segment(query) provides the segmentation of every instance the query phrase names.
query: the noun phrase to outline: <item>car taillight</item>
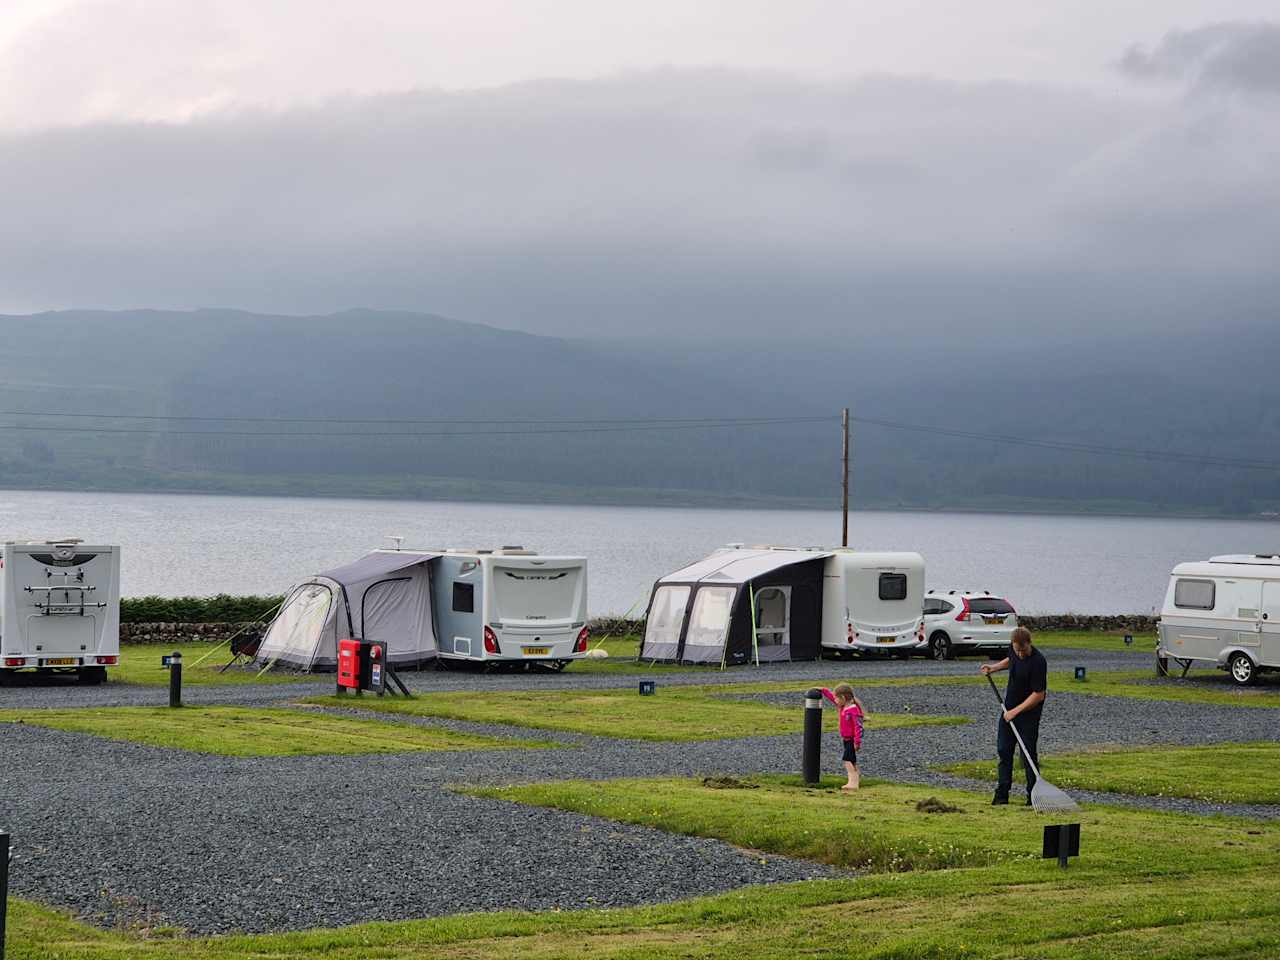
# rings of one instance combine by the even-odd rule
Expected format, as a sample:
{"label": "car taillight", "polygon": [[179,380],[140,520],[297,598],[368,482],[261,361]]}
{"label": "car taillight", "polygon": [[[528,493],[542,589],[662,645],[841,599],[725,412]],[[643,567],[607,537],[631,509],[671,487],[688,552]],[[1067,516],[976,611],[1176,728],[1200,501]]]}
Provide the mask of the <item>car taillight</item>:
{"label": "car taillight", "polygon": [[961,622],[969,622],[971,618],[969,601],[965,598],[962,598],[963,607],[961,611],[956,617],[956,621]]}
{"label": "car taillight", "polygon": [[7,667],[11,667],[24,666],[26,662],[26,659],[22,657],[6,657],[3,664]]}
{"label": "car taillight", "polygon": [[489,626],[485,626],[483,632],[484,648],[487,654],[501,654],[496,635]]}
{"label": "car taillight", "polygon": [[584,626],[580,631],[577,636],[574,649],[574,653],[585,653],[587,650],[587,646],[590,633],[589,628]]}
{"label": "car taillight", "polygon": [[95,659],[97,665],[114,665],[118,663],[118,657],[114,656],[97,656]]}

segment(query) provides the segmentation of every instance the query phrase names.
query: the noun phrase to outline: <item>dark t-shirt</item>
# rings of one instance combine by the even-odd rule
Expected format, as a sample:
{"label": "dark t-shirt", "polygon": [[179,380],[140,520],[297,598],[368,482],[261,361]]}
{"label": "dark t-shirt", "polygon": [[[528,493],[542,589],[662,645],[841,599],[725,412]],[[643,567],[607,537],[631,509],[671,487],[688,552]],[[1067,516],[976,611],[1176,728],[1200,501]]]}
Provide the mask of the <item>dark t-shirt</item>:
{"label": "dark t-shirt", "polygon": [[[1009,676],[1004,703],[1007,708],[1013,708],[1024,702],[1032,692],[1045,692],[1047,688],[1047,660],[1033,645],[1029,655],[1024,659],[1020,659],[1011,645],[1008,652],[1009,664]],[[1029,718],[1038,718],[1041,712],[1042,704],[1019,715]]]}

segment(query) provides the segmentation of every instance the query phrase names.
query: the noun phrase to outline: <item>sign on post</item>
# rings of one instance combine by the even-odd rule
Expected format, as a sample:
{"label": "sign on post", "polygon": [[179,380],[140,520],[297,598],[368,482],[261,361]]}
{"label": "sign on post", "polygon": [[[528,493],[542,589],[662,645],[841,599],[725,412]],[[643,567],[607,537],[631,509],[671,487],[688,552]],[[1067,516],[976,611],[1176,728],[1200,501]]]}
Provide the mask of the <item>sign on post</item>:
{"label": "sign on post", "polygon": [[1060,867],[1067,868],[1069,857],[1078,857],[1080,846],[1080,824],[1048,825],[1044,827],[1043,838],[1042,859],[1057,859]]}

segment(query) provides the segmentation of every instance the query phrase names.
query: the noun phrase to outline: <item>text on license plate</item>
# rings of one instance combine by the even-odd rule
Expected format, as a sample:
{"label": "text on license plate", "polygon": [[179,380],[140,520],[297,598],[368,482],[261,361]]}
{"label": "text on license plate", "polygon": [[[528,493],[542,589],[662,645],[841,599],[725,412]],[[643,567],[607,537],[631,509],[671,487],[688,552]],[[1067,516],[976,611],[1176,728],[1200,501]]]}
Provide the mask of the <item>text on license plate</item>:
{"label": "text on license plate", "polygon": [[985,622],[989,625],[1001,625],[1005,622],[1003,617],[986,617]]}
{"label": "text on license plate", "polygon": [[884,644],[888,644],[896,642],[897,638],[893,636],[877,636],[877,643]]}
{"label": "text on license plate", "polygon": [[43,660],[43,664],[47,666],[74,666],[79,664],[77,658],[47,658]]}
{"label": "text on license plate", "polygon": [[536,647],[527,647],[523,647],[523,654],[526,656],[542,656],[549,655],[550,651],[549,647],[542,646]]}

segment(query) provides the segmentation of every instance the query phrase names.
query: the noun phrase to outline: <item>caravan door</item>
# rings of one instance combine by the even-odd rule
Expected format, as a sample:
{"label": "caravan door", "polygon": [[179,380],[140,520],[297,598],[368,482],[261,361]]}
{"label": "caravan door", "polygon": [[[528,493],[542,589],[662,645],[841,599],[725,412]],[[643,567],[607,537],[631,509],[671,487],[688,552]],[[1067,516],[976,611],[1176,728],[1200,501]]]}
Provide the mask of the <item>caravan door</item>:
{"label": "caravan door", "polygon": [[1262,585],[1260,636],[1261,640],[1259,666],[1280,667],[1280,581],[1264,581]]}

